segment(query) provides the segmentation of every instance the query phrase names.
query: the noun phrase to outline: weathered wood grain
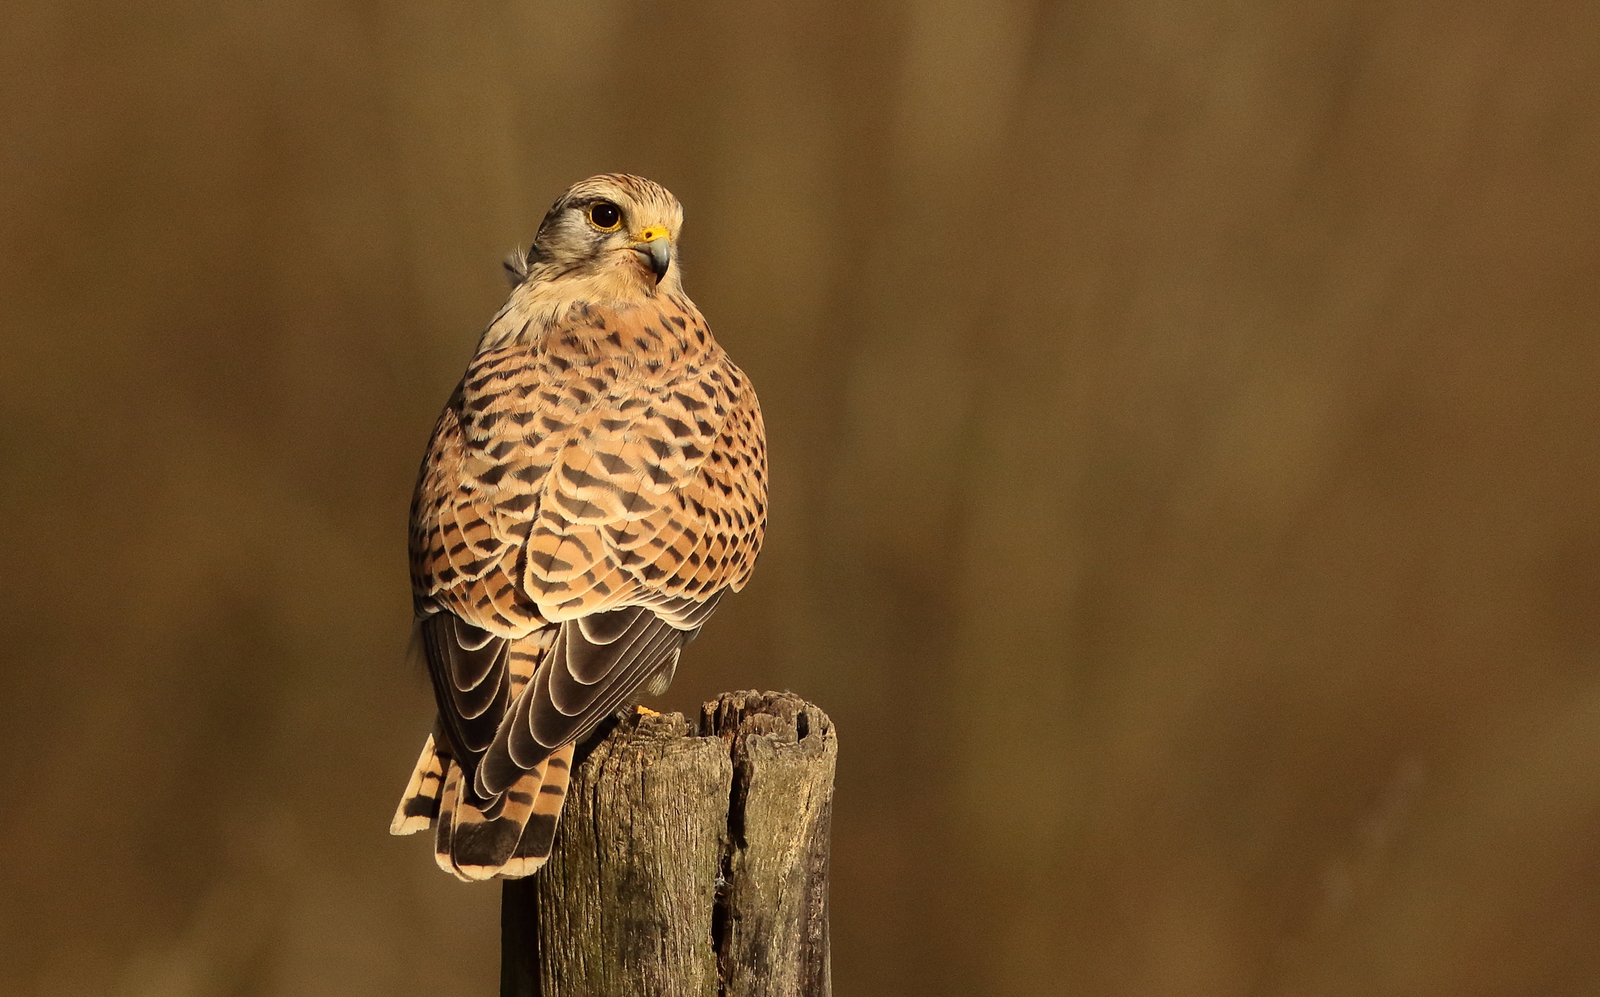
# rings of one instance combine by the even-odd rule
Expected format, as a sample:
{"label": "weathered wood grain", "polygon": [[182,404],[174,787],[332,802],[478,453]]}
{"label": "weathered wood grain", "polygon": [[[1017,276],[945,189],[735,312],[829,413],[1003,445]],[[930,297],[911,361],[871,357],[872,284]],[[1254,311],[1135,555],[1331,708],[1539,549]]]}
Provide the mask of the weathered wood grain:
{"label": "weathered wood grain", "polygon": [[577,767],[551,862],[534,877],[504,884],[502,997],[690,997],[823,997],[830,994],[827,911],[828,842],[836,739],[827,714],[790,693],[727,693],[704,706],[693,727],[680,713],[623,720]]}

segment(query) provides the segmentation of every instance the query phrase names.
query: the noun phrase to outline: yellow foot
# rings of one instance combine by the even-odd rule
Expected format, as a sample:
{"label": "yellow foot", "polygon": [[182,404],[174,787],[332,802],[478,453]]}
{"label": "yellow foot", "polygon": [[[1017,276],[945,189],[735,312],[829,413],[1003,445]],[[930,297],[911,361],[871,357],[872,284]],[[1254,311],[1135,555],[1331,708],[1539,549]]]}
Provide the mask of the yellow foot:
{"label": "yellow foot", "polygon": [[643,716],[657,716],[662,715],[657,711],[652,710],[642,705],[637,705],[635,708],[638,715]]}

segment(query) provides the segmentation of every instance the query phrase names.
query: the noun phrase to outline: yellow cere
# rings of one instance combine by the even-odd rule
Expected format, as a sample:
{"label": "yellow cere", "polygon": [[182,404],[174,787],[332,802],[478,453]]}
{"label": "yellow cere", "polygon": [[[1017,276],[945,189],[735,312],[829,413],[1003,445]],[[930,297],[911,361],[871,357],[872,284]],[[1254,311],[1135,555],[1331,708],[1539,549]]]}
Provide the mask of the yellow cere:
{"label": "yellow cere", "polygon": [[645,243],[659,239],[668,238],[668,231],[665,227],[659,226],[653,226],[645,229],[638,233],[636,240],[641,243]]}

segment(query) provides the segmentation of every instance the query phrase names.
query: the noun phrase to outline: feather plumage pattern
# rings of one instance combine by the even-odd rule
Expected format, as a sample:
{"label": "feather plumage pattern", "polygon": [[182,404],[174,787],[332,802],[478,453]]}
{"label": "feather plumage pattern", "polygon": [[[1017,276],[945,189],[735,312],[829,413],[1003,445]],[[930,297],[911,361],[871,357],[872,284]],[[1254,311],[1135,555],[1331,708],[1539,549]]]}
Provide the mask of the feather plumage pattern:
{"label": "feather plumage pattern", "polygon": [[675,256],[683,211],[669,191],[643,178],[611,173],[578,183],[551,207],[529,252],[509,265],[516,282],[435,426],[412,502],[410,552],[414,604],[439,714],[390,828],[401,835],[433,827],[439,866],[465,880],[531,875],[549,856],[577,743],[608,717],[667,687],[681,654],[725,594],[745,586],[762,543],[767,499],[765,440],[759,404],[747,378],[715,342],[703,317],[682,290]]}

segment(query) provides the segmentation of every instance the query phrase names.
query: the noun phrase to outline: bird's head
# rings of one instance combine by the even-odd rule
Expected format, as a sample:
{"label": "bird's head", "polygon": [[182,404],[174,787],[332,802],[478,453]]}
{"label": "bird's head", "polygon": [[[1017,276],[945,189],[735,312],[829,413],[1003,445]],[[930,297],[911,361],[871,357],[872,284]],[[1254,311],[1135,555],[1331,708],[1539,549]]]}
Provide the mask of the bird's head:
{"label": "bird's head", "polygon": [[592,290],[609,296],[624,297],[654,294],[657,288],[676,290],[681,287],[675,249],[682,222],[682,206],[668,190],[652,181],[627,174],[603,174],[579,182],[558,199],[543,220],[533,244],[524,258],[514,258],[507,264],[515,282],[573,280],[591,285]]}

